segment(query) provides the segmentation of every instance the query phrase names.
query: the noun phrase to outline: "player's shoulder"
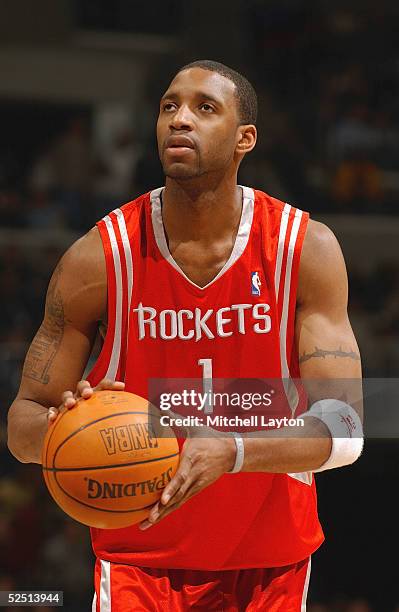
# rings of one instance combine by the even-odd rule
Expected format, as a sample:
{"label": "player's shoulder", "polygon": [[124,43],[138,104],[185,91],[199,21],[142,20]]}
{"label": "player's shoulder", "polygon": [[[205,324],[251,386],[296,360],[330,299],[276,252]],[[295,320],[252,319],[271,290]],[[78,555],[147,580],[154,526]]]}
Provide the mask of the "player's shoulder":
{"label": "player's shoulder", "polygon": [[52,274],[47,291],[46,304],[46,316],[51,316],[55,309],[59,309],[66,321],[80,329],[86,329],[87,324],[91,324],[101,319],[106,311],[107,297],[107,282],[105,258],[103,252],[101,239],[97,228],[93,228],[86,234],[72,244],[59,261]]}
{"label": "player's shoulder", "polygon": [[340,252],[340,247],[337,239],[333,231],[328,226],[321,222],[311,219],[309,219],[304,241],[303,248],[304,254],[310,257],[317,257],[317,259],[322,259]]}
{"label": "player's shoulder", "polygon": [[62,257],[57,267],[60,279],[63,284],[70,285],[81,284],[82,286],[94,283],[102,282],[106,277],[106,269],[105,258],[101,239],[99,231],[97,227],[93,228],[71,245]]}
{"label": "player's shoulder", "polygon": [[102,243],[99,231],[96,225],[84,235],[73,243],[63,256],[63,260],[73,265],[86,265],[91,266],[99,259],[101,259],[102,250]]}
{"label": "player's shoulder", "polygon": [[306,300],[306,296],[314,296],[318,288],[327,295],[332,291],[337,293],[340,287],[346,286],[347,280],[346,267],[340,246],[336,237],[331,229],[323,223],[314,220],[310,220],[307,227],[300,260],[298,290],[298,298],[299,302]]}

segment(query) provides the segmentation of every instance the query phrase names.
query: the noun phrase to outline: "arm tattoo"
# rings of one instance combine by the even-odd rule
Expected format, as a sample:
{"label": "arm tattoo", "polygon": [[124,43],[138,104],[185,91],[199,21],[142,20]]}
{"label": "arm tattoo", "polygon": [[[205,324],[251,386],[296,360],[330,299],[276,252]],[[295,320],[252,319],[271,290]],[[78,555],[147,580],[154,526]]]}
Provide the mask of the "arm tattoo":
{"label": "arm tattoo", "polygon": [[326,350],[316,347],[314,353],[304,353],[299,359],[299,363],[302,363],[310,359],[315,358],[322,358],[324,359],[328,356],[332,356],[336,358],[348,358],[352,359],[356,361],[360,361],[360,355],[351,350],[345,351],[340,347],[335,350]]}
{"label": "arm tattoo", "polygon": [[35,337],[28,352],[24,366],[23,373],[24,376],[45,384],[50,382],[49,372],[52,364],[58,352],[63,337],[65,324],[64,310],[62,298],[61,294],[57,287],[59,278],[62,272],[62,264],[58,264],[48,289],[46,304],[46,317]]}

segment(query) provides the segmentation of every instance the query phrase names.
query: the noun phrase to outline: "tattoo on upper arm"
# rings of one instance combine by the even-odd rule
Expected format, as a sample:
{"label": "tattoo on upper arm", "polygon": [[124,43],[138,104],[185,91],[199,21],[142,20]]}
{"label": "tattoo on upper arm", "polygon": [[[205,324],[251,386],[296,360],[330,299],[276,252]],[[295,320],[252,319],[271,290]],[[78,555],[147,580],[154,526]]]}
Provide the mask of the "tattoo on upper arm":
{"label": "tattoo on upper arm", "polygon": [[315,358],[325,358],[328,356],[332,356],[336,358],[347,358],[352,359],[356,361],[360,361],[360,355],[352,350],[345,351],[340,347],[334,350],[327,350],[316,347],[314,353],[304,353],[299,359],[299,363],[302,363],[310,359]]}
{"label": "tattoo on upper arm", "polygon": [[44,384],[48,384],[50,380],[49,372],[52,364],[58,352],[63,337],[65,324],[64,308],[61,293],[57,287],[59,278],[62,272],[62,264],[59,263],[54,273],[48,289],[46,303],[46,316],[31,345],[26,358],[23,371],[23,376],[35,380]]}

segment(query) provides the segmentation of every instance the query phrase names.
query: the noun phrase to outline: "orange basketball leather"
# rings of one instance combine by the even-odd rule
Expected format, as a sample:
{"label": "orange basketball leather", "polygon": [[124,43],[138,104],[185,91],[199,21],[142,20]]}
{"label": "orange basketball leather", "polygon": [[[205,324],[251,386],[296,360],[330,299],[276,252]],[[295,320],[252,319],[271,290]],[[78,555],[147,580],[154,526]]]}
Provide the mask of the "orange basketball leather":
{"label": "orange basketball leather", "polygon": [[98,391],[89,400],[80,400],[75,407],[62,413],[47,432],[42,451],[43,474],[50,493],[61,508],[72,517],[89,526],[105,528],[120,528],[139,522],[148,516],[150,509],[160,497],[163,490],[176,471],[179,459],[178,443],[172,430],[168,427],[159,427],[159,411],[142,398],[128,392]]}

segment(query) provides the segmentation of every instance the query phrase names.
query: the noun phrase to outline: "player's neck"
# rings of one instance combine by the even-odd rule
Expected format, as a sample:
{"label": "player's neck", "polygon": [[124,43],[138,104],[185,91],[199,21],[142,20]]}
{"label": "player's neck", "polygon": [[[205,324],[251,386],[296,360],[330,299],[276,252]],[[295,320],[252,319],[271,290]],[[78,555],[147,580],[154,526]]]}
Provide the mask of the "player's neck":
{"label": "player's neck", "polygon": [[236,231],[238,227],[242,208],[242,189],[236,185],[236,180],[229,182],[224,181],[213,188],[201,188],[167,179],[165,189],[163,193],[163,208],[162,213],[165,229],[167,234],[176,238],[181,235],[184,240],[191,239],[202,240],[211,242],[213,238]]}

